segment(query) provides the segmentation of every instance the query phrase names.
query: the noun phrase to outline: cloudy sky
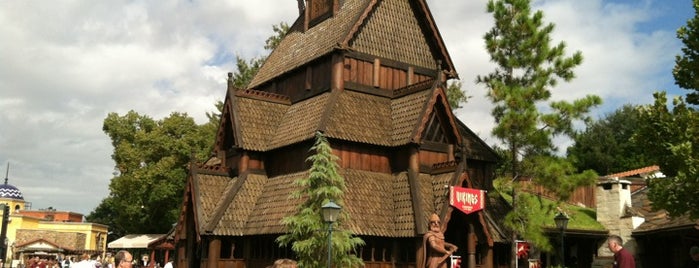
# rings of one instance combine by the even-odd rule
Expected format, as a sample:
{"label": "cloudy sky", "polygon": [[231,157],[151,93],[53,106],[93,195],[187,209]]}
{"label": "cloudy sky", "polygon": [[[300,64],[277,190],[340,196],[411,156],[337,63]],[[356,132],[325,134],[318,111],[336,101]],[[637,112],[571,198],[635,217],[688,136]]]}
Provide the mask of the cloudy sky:
{"label": "cloudy sky", "polygon": [[[19,188],[34,209],[52,208],[89,214],[107,194],[114,166],[110,141],[101,129],[103,120],[109,112],[126,113],[131,109],[159,120],[175,111],[186,112],[200,123],[205,122],[205,113],[214,110],[213,104],[224,97],[226,73],[236,70],[233,61],[236,54],[246,58],[267,54],[262,48],[266,38],[272,34],[271,26],[281,21],[292,22],[298,14],[296,0],[262,0],[252,1],[230,0],[189,1],[181,0],[153,1],[128,0],[98,1],[9,1],[0,1],[0,168],[4,176],[9,162],[9,183]],[[569,52],[580,50],[585,58],[583,65],[576,69],[577,80],[554,89],[553,99],[571,99],[595,93],[604,99],[604,105],[595,111],[595,116],[604,115],[627,103],[641,104],[650,103],[652,91],[664,89],[673,94],[683,94],[673,84],[671,69],[681,46],[674,31],[695,13],[689,0],[537,0],[534,8],[544,10],[545,21],[555,23],[554,42],[566,41]],[[484,89],[473,84],[476,75],[489,73],[493,68],[483,44],[482,36],[492,25],[492,16],[484,11],[486,0],[427,0],[466,90],[473,98],[456,112],[459,118],[490,143],[496,142],[489,135],[493,125]]]}

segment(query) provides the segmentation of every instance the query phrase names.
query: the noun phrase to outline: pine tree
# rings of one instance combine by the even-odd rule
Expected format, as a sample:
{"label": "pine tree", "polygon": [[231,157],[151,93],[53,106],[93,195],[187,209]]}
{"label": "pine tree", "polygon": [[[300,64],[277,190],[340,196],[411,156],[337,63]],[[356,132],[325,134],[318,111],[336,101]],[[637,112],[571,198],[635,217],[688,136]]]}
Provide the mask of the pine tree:
{"label": "pine tree", "polygon": [[[277,238],[277,242],[282,246],[290,245],[298,259],[299,267],[325,267],[327,260],[327,228],[322,218],[320,209],[323,204],[332,201],[343,207],[342,195],[345,190],[344,180],[338,172],[337,157],[332,153],[332,149],[327,140],[321,132],[317,132],[315,145],[310,150],[315,153],[306,160],[312,162],[308,177],[297,180],[294,184],[300,188],[289,196],[294,199],[302,198],[306,200],[299,206],[296,214],[285,218],[281,221],[287,226],[287,233]],[[354,267],[363,266],[362,260],[352,253],[359,247],[364,245],[363,239],[354,236],[349,230],[344,229],[343,222],[348,221],[348,214],[342,211],[337,221],[333,224],[332,243],[332,262],[338,267]]]}
{"label": "pine tree", "polygon": [[[553,138],[560,135],[571,136],[574,132],[572,123],[576,120],[590,120],[586,115],[591,108],[601,103],[601,98],[591,95],[572,102],[560,101],[550,102],[546,113],[538,110],[543,102],[547,102],[552,94],[550,89],[555,86],[559,80],[568,81],[574,78],[573,68],[582,63],[582,55],[579,51],[569,57],[565,56],[565,42],[552,47],[550,36],[554,28],[553,24],[544,24],[542,11],[530,11],[530,0],[489,0],[486,10],[494,15],[495,25],[484,37],[491,60],[497,64],[497,68],[490,74],[477,77],[477,83],[485,84],[489,91],[487,95],[494,105],[492,112],[496,123],[493,133],[502,143],[510,161],[506,169],[510,175],[501,179],[510,181],[522,176],[532,177],[535,181],[548,189],[557,190],[562,185],[569,185],[565,190],[570,190],[576,186],[590,183],[597,177],[593,171],[586,171],[582,175],[574,174],[575,170],[566,160],[555,156],[557,149],[553,142]],[[540,208],[532,211],[531,197],[524,193],[513,196],[513,210],[506,218],[505,224],[517,234],[544,250],[552,249],[541,228],[530,228],[536,223],[535,214],[542,210],[549,210],[554,208]],[[563,191],[558,191],[558,197],[561,201],[569,195]],[[513,245],[513,266],[515,261],[515,249]],[[519,201],[523,206],[516,206]]]}

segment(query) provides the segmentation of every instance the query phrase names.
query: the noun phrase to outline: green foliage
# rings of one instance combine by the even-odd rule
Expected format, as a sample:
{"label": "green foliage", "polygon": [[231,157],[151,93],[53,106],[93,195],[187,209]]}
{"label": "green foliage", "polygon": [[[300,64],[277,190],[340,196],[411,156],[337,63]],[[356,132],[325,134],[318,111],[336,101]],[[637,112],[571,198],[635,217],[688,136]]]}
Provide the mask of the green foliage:
{"label": "green foliage", "polygon": [[695,12],[695,16],[687,21],[687,25],[680,27],[677,31],[677,37],[683,42],[684,46],[682,50],[683,55],[677,55],[673,72],[675,83],[682,88],[693,91],[687,94],[686,101],[691,104],[699,104],[699,0],[692,0]]}
{"label": "green foliage", "polygon": [[[607,229],[596,220],[596,210],[592,208],[588,208],[564,203],[558,203],[557,201],[538,195],[534,195],[523,192],[532,199],[534,204],[541,208],[553,208],[540,211],[542,213],[549,213],[547,214],[541,215],[544,228],[556,228],[554,217],[559,212],[564,212],[569,218],[568,229],[605,231]],[[489,192],[488,194],[500,195],[504,199],[509,202],[511,201],[511,196],[505,193],[508,191],[501,191],[499,192]]]}
{"label": "green foliage", "polygon": [[265,44],[264,48],[268,50],[273,50],[277,47],[288,31],[289,30],[289,26],[286,22],[281,22],[277,25],[272,25],[273,29],[274,35],[270,36],[265,42]]}
{"label": "green foliage", "polygon": [[[206,160],[212,150],[224,103],[219,100],[215,105],[218,112],[206,112],[208,122],[199,126],[187,114],[175,113],[159,121],[132,111],[122,116],[112,112],[104,119],[103,130],[110,138],[115,151],[112,156],[115,162],[117,171],[110,184],[110,193],[86,218],[92,222],[107,224],[115,235],[124,235],[130,233],[163,233],[169,230],[178,217],[187,175],[187,166],[192,159],[200,161]],[[264,57],[248,60],[236,57],[237,70],[233,77],[233,84],[238,88],[246,88],[264,61]],[[267,39],[265,49],[274,49],[289,28],[283,21],[277,26],[273,26],[274,35]]]}
{"label": "green foliage", "polygon": [[472,97],[468,95],[462,89],[462,83],[458,81],[454,81],[449,84],[446,91],[448,102],[452,110],[456,110],[457,109],[462,108],[461,104],[466,102]]}
{"label": "green foliage", "polygon": [[[239,89],[245,89],[252,80],[266,59],[266,57],[261,57],[253,58],[247,61],[237,55],[236,60],[237,71],[233,74],[233,85]],[[273,25],[274,34],[266,39],[264,48],[268,50],[272,50],[276,48],[289,30],[289,27],[285,22],[281,22],[277,25]]]}
{"label": "green foliage", "polygon": [[[569,57],[565,56],[565,43],[552,45],[550,36],[554,28],[553,24],[544,24],[542,11],[530,12],[530,0],[489,0],[486,10],[494,16],[495,26],[485,34],[486,49],[497,66],[495,70],[486,76],[477,76],[477,83],[485,84],[488,89],[487,95],[494,105],[492,112],[496,123],[493,133],[503,144],[509,167],[499,169],[511,172],[509,179],[525,176],[537,177],[538,182],[547,189],[558,194],[561,201],[568,197],[573,186],[588,183],[595,176],[593,171],[576,175],[574,167],[562,159],[553,157],[557,149],[553,142],[554,137],[565,135],[570,136],[574,134],[573,125],[574,121],[590,121],[588,114],[591,108],[601,104],[601,100],[598,96],[590,95],[572,102],[562,101],[550,101],[547,113],[540,111],[539,107],[549,100],[552,94],[550,89],[557,85],[559,80],[569,81],[574,78],[573,68],[582,63],[582,54],[578,51]],[[506,224],[525,239],[543,249],[551,249],[548,241],[544,237],[538,224],[537,211],[527,210],[533,206],[526,195],[520,197],[515,195],[514,210],[506,218]]]}
{"label": "green foliage", "polygon": [[674,216],[678,216],[687,213],[694,219],[699,218],[699,162],[699,148],[695,148],[699,143],[699,112],[689,106],[679,97],[673,100],[673,109],[669,110],[665,92],[654,94],[655,100],[654,104],[644,106],[639,109],[641,121],[646,123],[642,124],[633,140],[645,148],[647,153],[660,165],[661,169],[670,178],[653,178],[648,180],[649,192],[649,197],[655,209],[664,209]]}
{"label": "green foliage", "polygon": [[547,203],[542,202],[540,197],[524,192],[520,192],[516,197],[516,202],[519,209],[514,210],[506,215],[504,223],[509,228],[520,234],[526,234],[526,240],[537,246],[540,250],[548,252],[553,249],[548,240],[548,238],[545,234],[544,223],[549,220],[548,215],[552,214],[555,209],[555,205],[551,202]]}
{"label": "green foliage", "polygon": [[233,75],[233,84],[235,88],[240,89],[245,89],[252,80],[254,76],[257,72],[261,66],[265,59],[266,58],[254,58],[247,61],[243,58],[236,56],[236,63],[237,71]]}
{"label": "green foliage", "polygon": [[533,170],[533,180],[536,184],[544,186],[557,197],[557,201],[562,202],[569,200],[570,196],[577,188],[594,184],[598,176],[594,171],[590,170],[583,171],[582,173],[576,173],[576,169],[571,162],[559,157],[547,156],[537,156],[526,159],[527,165],[531,165],[531,170]]}
{"label": "green foliage", "polygon": [[594,170],[599,174],[603,175],[621,172],[655,164],[649,158],[646,153],[644,148],[631,140],[634,134],[642,122],[640,122],[637,106],[625,105],[612,113],[597,121],[589,123],[584,131],[577,132],[574,138],[575,144],[568,149],[568,156],[575,164],[579,171],[590,169]]}
{"label": "green foliage", "polygon": [[185,113],[172,113],[169,117],[156,121],[147,116],[140,115],[132,110],[122,116],[112,112],[104,119],[103,130],[111,139],[114,150],[112,157],[115,161],[117,170],[109,185],[110,193],[87,218],[93,221],[110,225],[110,230],[122,233],[166,233],[176,221],[179,214],[187,173],[187,166],[193,158],[200,161],[207,159],[212,148],[217,122],[212,122],[199,126]]}
{"label": "green foliage", "polygon": [[[321,133],[317,131],[315,145],[310,150],[316,152],[306,160],[312,162],[308,177],[300,179],[295,182],[299,189],[291,194],[290,199],[306,199],[299,207],[295,215],[286,217],[281,221],[286,225],[288,233],[277,238],[277,242],[282,246],[286,246],[290,244],[298,259],[299,267],[324,267],[327,262],[327,228],[321,216],[321,206],[331,200],[343,207],[342,195],[345,190],[344,178],[338,173],[337,158],[333,153],[327,140]],[[354,236],[350,231],[344,229],[343,222],[347,221],[349,216],[342,211],[332,234],[332,263],[338,267],[356,267],[363,266],[362,260],[352,253],[364,243],[362,239]]]}

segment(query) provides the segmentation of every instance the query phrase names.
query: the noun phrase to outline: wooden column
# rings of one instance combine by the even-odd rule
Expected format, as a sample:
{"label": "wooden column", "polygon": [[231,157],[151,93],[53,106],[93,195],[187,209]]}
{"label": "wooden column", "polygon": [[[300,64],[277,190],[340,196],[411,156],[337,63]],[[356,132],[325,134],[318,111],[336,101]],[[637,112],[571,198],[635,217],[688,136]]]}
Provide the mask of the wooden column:
{"label": "wooden column", "polygon": [[343,76],[344,66],[344,55],[341,53],[335,53],[332,57],[332,61],[331,82],[331,88],[334,92],[334,90],[344,90],[344,80]]}
{"label": "wooden column", "polygon": [[380,85],[380,81],[381,77],[380,72],[381,62],[380,64],[380,59],[376,58],[375,60],[374,58],[373,71],[373,81],[372,86],[378,88]]}
{"label": "wooden column", "polygon": [[487,252],[486,252],[484,261],[484,265],[483,267],[489,268],[493,268],[494,266],[493,257],[494,259],[493,248],[492,246],[488,246]]}
{"label": "wooden column", "polygon": [[187,262],[189,261],[191,262],[192,261],[191,256],[187,255],[186,254],[186,247],[185,245],[181,245],[177,247],[178,254],[177,252],[177,258],[175,263],[177,268],[178,267],[190,267]]}
{"label": "wooden column", "polygon": [[220,238],[216,238],[212,240],[211,240],[209,244],[208,253],[208,258],[207,267],[210,268],[218,268],[218,261],[220,256],[221,242]]}
{"label": "wooden column", "polygon": [[309,65],[306,68],[305,82],[305,86],[304,86],[307,91],[312,89],[312,83],[313,75],[312,68],[309,63]]}
{"label": "wooden column", "polygon": [[238,166],[238,173],[241,174],[247,171],[249,166],[250,157],[248,152],[246,151],[242,151],[239,161]]}
{"label": "wooden column", "polygon": [[468,268],[475,268],[476,262],[476,256],[475,258],[476,250],[477,238],[475,232],[473,224],[469,224],[468,235],[467,247],[468,261]]}
{"label": "wooden column", "polygon": [[422,203],[423,201],[421,197],[421,187],[419,179],[419,149],[417,145],[413,145],[410,149],[409,163],[408,168],[408,181],[410,185],[411,196],[413,209],[414,213],[414,217],[415,227],[416,233],[421,235],[426,233],[428,228],[427,227],[425,213],[431,213],[429,212],[422,211]]}

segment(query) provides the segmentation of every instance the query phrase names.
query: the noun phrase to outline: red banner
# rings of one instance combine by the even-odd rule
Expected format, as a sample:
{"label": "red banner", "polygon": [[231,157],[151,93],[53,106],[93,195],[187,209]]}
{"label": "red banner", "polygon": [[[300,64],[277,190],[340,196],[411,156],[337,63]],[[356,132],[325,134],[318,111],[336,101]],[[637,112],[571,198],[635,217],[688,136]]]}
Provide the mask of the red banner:
{"label": "red banner", "polygon": [[450,189],[450,205],[458,209],[467,214],[478,211],[484,209],[485,205],[485,191],[476,189],[466,188],[456,186],[452,186]]}

